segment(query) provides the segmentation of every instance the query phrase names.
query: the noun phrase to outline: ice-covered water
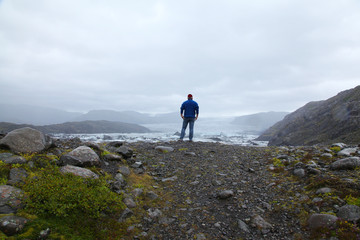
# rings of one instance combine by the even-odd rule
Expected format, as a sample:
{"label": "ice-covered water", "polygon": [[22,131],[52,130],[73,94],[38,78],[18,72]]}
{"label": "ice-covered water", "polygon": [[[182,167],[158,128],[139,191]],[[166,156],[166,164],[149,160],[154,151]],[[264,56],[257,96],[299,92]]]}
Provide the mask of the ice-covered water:
{"label": "ice-covered water", "polygon": [[[150,124],[142,125],[153,131],[149,133],[110,133],[88,134],[54,134],[53,136],[57,138],[72,138],[77,137],[84,141],[102,142],[107,141],[116,141],[135,142],[139,141],[154,142],[165,142],[178,140],[182,122],[169,124]],[[242,129],[227,122],[207,121],[197,121],[195,124],[193,142],[218,142],[226,144],[230,144],[248,146],[266,146],[267,142],[253,140],[259,135],[246,133]],[[184,139],[186,142],[187,138],[187,134]],[[187,128],[186,135],[189,131]]]}

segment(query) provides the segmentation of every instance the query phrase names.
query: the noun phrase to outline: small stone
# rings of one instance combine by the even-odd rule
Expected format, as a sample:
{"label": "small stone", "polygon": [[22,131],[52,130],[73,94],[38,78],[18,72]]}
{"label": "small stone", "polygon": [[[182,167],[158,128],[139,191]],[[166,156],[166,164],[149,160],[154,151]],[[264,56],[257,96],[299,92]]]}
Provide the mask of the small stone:
{"label": "small stone", "polygon": [[217,197],[220,199],[227,199],[233,196],[234,194],[235,193],[231,190],[224,190],[222,191],[217,194]]}
{"label": "small stone", "polygon": [[65,174],[70,173],[75,175],[78,176],[85,178],[91,178],[98,179],[99,177],[98,175],[91,171],[91,170],[79,167],[68,165],[65,166],[60,168],[60,172],[64,173]]}
{"label": "small stone", "polygon": [[129,208],[135,208],[137,206],[133,199],[128,197],[126,198],[124,198],[123,201],[125,205]]}
{"label": "small stone", "polygon": [[179,178],[176,176],[171,177],[162,179],[162,182],[165,182],[172,181],[172,182],[177,180]]}
{"label": "small stone", "polygon": [[143,189],[139,188],[134,189],[132,192],[131,192],[135,198],[141,196],[143,193]]}
{"label": "small stone", "polygon": [[162,214],[162,212],[158,209],[150,209],[152,208],[148,209],[148,214],[150,218],[157,218],[161,216]]}
{"label": "small stone", "polygon": [[126,208],[123,212],[119,219],[118,218],[118,222],[123,222],[128,218],[132,216],[134,214],[133,211],[132,211],[128,208]]}
{"label": "small stone", "polygon": [[150,191],[146,193],[146,197],[152,200],[154,200],[158,198],[158,196],[155,192],[151,191]]}
{"label": "small stone", "polygon": [[200,240],[206,240],[207,239],[205,235],[201,233],[200,234],[196,234],[195,239]]}
{"label": "small stone", "polygon": [[301,168],[297,168],[299,169],[295,169],[293,172],[294,175],[300,178],[304,177],[305,175],[305,170]]}
{"label": "small stone", "polygon": [[125,176],[129,176],[131,173],[129,168],[125,166],[121,166],[118,170],[118,172],[124,175]]}
{"label": "small stone", "polygon": [[136,162],[130,166],[133,168],[141,168],[143,165],[143,163],[139,161]]}
{"label": "small stone", "polygon": [[257,228],[261,230],[263,234],[264,233],[267,233],[271,231],[272,225],[266,221],[259,215],[255,215],[251,218],[251,222],[252,226]]}
{"label": "small stone", "polygon": [[323,188],[321,188],[316,191],[316,194],[320,194],[331,193],[332,192],[331,188],[325,187]]}
{"label": "small stone", "polygon": [[160,152],[165,153],[174,151],[174,148],[170,147],[162,146],[159,146],[155,147],[155,151],[156,150]]}
{"label": "small stone", "polygon": [[248,233],[250,232],[249,228],[247,224],[241,220],[238,220],[238,227],[239,227],[241,231]]}
{"label": "small stone", "polygon": [[8,236],[12,236],[21,232],[23,229],[25,225],[29,220],[25,218],[16,216],[7,216],[0,218],[0,230],[6,234]]}

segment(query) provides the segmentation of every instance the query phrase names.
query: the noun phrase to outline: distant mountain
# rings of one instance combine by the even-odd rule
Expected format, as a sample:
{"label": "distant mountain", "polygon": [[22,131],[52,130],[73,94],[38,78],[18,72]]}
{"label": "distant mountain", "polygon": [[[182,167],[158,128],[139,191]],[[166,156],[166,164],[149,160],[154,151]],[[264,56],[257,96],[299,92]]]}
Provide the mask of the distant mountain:
{"label": "distant mountain", "polygon": [[42,107],[33,106],[27,105],[1,104],[0,105],[0,122],[10,122],[20,124],[24,124],[41,125],[61,123],[71,120],[83,114],[82,113],[74,112],[69,112],[57,109]]}
{"label": "distant mountain", "polygon": [[150,115],[137,112],[133,111],[124,111],[102,110],[92,110],[87,113],[82,115],[75,118],[74,121],[96,120],[103,120],[121,122],[139,124],[154,123],[154,120]]}
{"label": "distant mountain", "polygon": [[26,127],[30,127],[38,130],[48,134],[53,133],[60,133],[75,134],[82,133],[86,134],[103,133],[145,133],[150,132],[150,130],[140,125],[127,123],[106,121],[92,121],[72,122],[68,122],[61,124],[57,124],[41,126],[36,126],[25,124],[16,124],[4,122],[0,122],[0,133],[6,133],[19,128]]}
{"label": "distant mountain", "polygon": [[288,113],[289,112],[261,112],[263,113],[259,113],[248,115],[240,116],[235,118],[232,122],[232,124],[240,126],[245,131],[249,131],[256,132],[260,133],[267,129],[273,125],[277,122],[283,119]]}
{"label": "distant mountain", "polygon": [[341,92],[333,97],[323,101],[311,102],[300,108],[294,112],[288,115],[282,120],[264,132],[257,140],[268,140],[270,145],[302,145],[327,144],[339,141],[351,144],[359,144],[360,140],[360,85],[358,87]]}

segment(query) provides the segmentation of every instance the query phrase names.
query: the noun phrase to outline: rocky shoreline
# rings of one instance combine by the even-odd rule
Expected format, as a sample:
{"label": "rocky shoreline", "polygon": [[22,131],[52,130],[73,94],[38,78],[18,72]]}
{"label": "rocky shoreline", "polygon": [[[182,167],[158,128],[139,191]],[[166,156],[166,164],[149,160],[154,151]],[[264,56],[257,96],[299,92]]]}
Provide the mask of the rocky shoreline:
{"label": "rocky shoreline", "polygon": [[[56,227],[46,223],[35,232],[34,223],[43,217],[29,217],[28,210],[21,195],[27,195],[26,186],[46,168],[56,168],[63,174],[72,174],[84,179],[105,179],[109,190],[121,197],[123,204],[119,213],[102,213],[102,221],[111,219],[113,228],[102,226],[102,239],[333,239],[359,239],[360,199],[360,157],[360,150],[358,146],[347,146],[343,144],[334,144],[330,146],[292,147],[248,147],[215,143],[177,141],[152,143],[144,142],[127,143],[123,142],[98,143],[82,142],[78,139],[64,140],[50,139],[35,130],[26,129],[9,134],[0,139],[0,145],[4,148],[0,152],[2,185],[0,185],[0,230],[7,236],[13,236],[13,239],[36,239],[27,236],[35,236],[39,239],[61,239],[64,234]],[[87,239],[75,231],[72,239]],[[100,239],[95,231],[92,239]]]}

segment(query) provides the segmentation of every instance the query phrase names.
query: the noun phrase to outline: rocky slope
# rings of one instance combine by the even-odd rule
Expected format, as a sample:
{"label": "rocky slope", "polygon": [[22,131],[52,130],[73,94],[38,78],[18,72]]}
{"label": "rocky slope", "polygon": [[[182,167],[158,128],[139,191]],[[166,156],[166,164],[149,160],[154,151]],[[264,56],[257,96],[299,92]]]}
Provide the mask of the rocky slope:
{"label": "rocky slope", "polygon": [[327,144],[338,141],[350,143],[356,143],[360,142],[360,85],[356,88],[344,91],[333,97],[325,101],[311,102],[287,116],[282,120],[264,132],[257,140],[269,141],[269,145],[311,145],[320,143]]}
{"label": "rocky slope", "polygon": [[[0,226],[2,232],[17,239],[292,239],[359,239],[360,199],[359,171],[360,161],[359,147],[340,144],[327,147],[246,147],[213,143],[191,142],[128,143],[114,142],[99,144],[82,142],[78,139],[63,141],[48,138],[35,130],[27,128],[6,135],[0,142],[5,149],[0,151],[0,210]],[[114,198],[114,193],[126,204],[117,210],[107,211],[113,204],[103,207],[104,202]],[[105,199],[95,191],[92,196],[92,187],[107,193]],[[93,196],[90,208],[85,199]],[[87,196],[76,201],[72,196]],[[60,191],[64,191],[56,198],[51,197]],[[25,199],[18,197],[22,193],[28,195]],[[103,206],[102,211],[95,211],[98,206]],[[34,205],[39,196],[44,197]],[[103,180],[107,182],[106,186],[101,184]],[[91,216],[83,217],[84,212]]]}

